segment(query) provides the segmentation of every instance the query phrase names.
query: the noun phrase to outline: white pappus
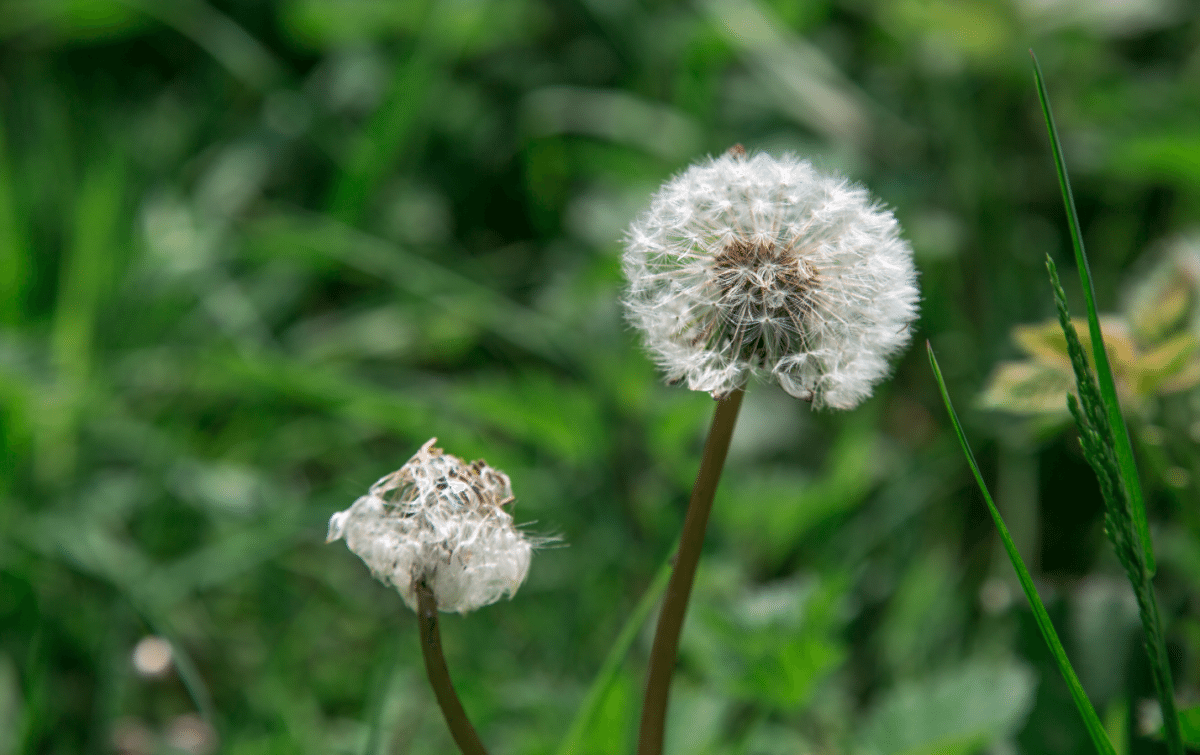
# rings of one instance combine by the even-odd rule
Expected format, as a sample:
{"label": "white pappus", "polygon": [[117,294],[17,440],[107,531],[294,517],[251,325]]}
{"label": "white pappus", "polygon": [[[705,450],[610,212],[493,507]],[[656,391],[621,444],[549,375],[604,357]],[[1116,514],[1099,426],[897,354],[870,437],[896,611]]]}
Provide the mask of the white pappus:
{"label": "white pappus", "polygon": [[351,551],[361,557],[375,577],[396,588],[410,609],[417,610],[416,586],[423,580],[432,590],[441,611],[465,613],[513,595],[528,574],[534,543],[514,526],[512,516],[502,507],[515,501],[509,477],[480,460],[468,463],[433,446],[437,438],[431,438],[398,470],[380,479],[348,509],[335,514],[330,518],[327,543],[343,538]]}
{"label": "white pappus", "polygon": [[642,332],[644,344],[669,380],[722,397],[744,385],[752,374],[777,381],[789,394],[811,401],[816,408],[850,409],[866,398],[889,370],[888,358],[907,346],[919,299],[911,248],[900,236],[895,216],[872,199],[867,191],[838,176],[825,175],[797,156],[747,155],[739,144],[721,156],[695,164],[663,185],[628,230],[622,264],[628,284],[624,300],[629,321]]}

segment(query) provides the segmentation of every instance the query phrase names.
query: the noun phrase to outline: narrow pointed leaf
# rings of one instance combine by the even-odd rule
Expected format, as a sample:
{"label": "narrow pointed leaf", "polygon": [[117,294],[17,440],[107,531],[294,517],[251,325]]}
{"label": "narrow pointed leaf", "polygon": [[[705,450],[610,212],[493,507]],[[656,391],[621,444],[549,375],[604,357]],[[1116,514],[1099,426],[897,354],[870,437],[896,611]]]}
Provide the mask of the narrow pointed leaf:
{"label": "narrow pointed leaf", "polygon": [[964,454],[999,532],[1004,547],[1016,572],[1022,588],[1028,600],[1037,624],[1068,687],[1072,697],[1098,753],[1102,755],[1115,755],[1115,751],[1095,710],[1087,696],[1070,662],[1031,577],[985,484],[960,422],[951,402],[941,371],[931,346],[927,340],[927,352],[943,400]]}
{"label": "narrow pointed leaf", "polygon": [[1036,57],[1031,50],[1034,65],[1035,81],[1041,106],[1046,123],[1060,186],[1068,218],[1071,238],[1085,300],[1098,381],[1113,431],[1118,460],[1133,512],[1134,520],[1145,555],[1145,562],[1152,577],[1157,570],[1138,473],[1128,430],[1121,412],[1112,371],[1102,337],[1095,300],[1095,293],[1090,267],[1083,242],[1072,192],[1041,69]]}

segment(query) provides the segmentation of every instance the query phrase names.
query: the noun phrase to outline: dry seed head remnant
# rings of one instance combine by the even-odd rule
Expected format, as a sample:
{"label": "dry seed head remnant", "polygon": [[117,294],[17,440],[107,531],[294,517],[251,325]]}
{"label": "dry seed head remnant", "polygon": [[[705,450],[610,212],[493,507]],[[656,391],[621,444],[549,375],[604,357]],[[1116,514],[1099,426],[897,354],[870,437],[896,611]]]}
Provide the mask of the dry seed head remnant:
{"label": "dry seed head remnant", "polygon": [[380,479],[347,510],[334,514],[330,520],[327,543],[344,538],[349,548],[365,562],[375,577],[396,588],[410,608],[417,610],[416,587],[423,579],[436,597],[439,610],[464,613],[512,596],[527,576],[534,544],[515,527],[511,515],[502,507],[514,500],[509,476],[479,460],[468,463],[433,446],[436,438],[431,439],[400,469]]}
{"label": "dry seed head remnant", "polygon": [[774,379],[790,394],[810,401],[817,407],[850,408],[863,401],[889,370],[888,358],[907,346],[919,299],[911,248],[901,237],[894,215],[844,178],[821,174],[808,162],[789,154],[777,159],[761,153],[749,157],[739,145],[719,157],[697,163],[662,186],[652,199],[650,208],[629,227],[622,263],[629,284],[624,301],[630,321],[641,330],[647,348],[672,382],[685,381],[690,389],[707,391],[719,398],[744,385],[752,374]]}

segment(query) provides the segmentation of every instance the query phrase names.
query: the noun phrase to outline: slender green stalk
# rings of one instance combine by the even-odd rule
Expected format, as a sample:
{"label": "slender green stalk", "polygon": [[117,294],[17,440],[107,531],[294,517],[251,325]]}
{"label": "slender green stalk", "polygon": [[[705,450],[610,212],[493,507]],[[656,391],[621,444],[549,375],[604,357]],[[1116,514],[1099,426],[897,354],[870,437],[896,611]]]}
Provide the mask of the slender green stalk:
{"label": "slender green stalk", "polygon": [[1134,590],[1143,627],[1143,638],[1162,712],[1168,748],[1172,755],[1183,755],[1181,729],[1173,695],[1173,685],[1163,632],[1152,580],[1135,522],[1134,508],[1127,494],[1131,482],[1122,478],[1122,471],[1117,459],[1116,444],[1103,397],[1085,356],[1083,348],[1070,317],[1065,296],[1053,262],[1047,255],[1047,268],[1052,285],[1059,319],[1076,379],[1078,396],[1068,395],[1068,406],[1079,430],[1080,444],[1099,481],[1105,505],[1105,531]]}
{"label": "slender green stalk", "polygon": [[650,658],[645,697],[639,733],[638,755],[662,755],[665,734],[665,722],[671,681],[677,658],[679,639],[703,544],[707,523],[744,393],[744,389],[738,389],[718,402],[713,421],[705,445],[699,473],[693,488],[680,540],[678,552],[657,627]]}
{"label": "slender green stalk", "polygon": [[618,635],[602,664],[557,751],[557,755],[574,755],[579,752],[583,738],[591,726],[600,707],[616,679],[619,671],[640,630],[647,620],[664,591],[672,572],[673,557],[664,561]]}
{"label": "slender green stalk", "polygon": [[486,750],[469,720],[452,684],[443,654],[439,630],[437,601],[431,589],[422,581],[416,587],[422,652],[424,659],[428,678],[434,690],[436,698],[451,734],[463,755],[488,755]]}
{"label": "slender green stalk", "polygon": [[19,210],[15,191],[17,171],[10,155],[9,142],[3,124],[0,124],[0,322],[7,326],[17,326],[21,321],[30,278],[30,269],[33,257],[26,236],[29,221]]}
{"label": "slender green stalk", "polygon": [[1184,749],[1181,724],[1174,698],[1173,682],[1159,610],[1151,578],[1145,574],[1141,587],[1135,586],[1135,592],[1143,624],[1144,646],[1149,657],[1153,678],[1160,703],[1168,751],[1173,755],[1184,755]]}
{"label": "slender green stalk", "polygon": [[1134,590],[1143,627],[1144,642],[1161,708],[1168,749],[1173,755],[1183,755],[1182,736],[1161,620],[1152,582],[1157,567],[1138,472],[1127,425],[1122,414],[1097,315],[1094,287],[1064,160],[1040,65],[1031,49],[1038,94],[1049,135],[1058,178],[1069,221],[1070,234],[1085,298],[1095,366],[1093,375],[1067,311],[1065,296],[1052,261],[1046,258],[1061,325],[1068,342],[1080,398],[1069,396],[1069,406],[1079,429],[1081,445],[1100,482],[1106,508],[1105,528]]}
{"label": "slender green stalk", "polygon": [[1020,554],[987,488],[947,391],[943,376],[931,346],[927,340],[927,353],[943,400],[962,449],[995,523],[1002,542],[1028,600],[1037,624],[1068,687],[1073,700],[1083,719],[1085,725],[1097,751],[1102,755],[1117,755],[1095,710],[1082,687]]}
{"label": "slender green stalk", "polygon": [[1048,132],[1060,187],[1068,219],[1074,254],[1086,303],[1090,335],[1100,391],[1114,432],[1115,449],[1144,555],[1145,563],[1151,577],[1157,572],[1151,537],[1136,464],[1128,430],[1121,412],[1112,371],[1107,356],[1099,323],[1094,286],[1060,142],[1045,86],[1044,78],[1035,54],[1030,50],[1034,65],[1035,83]]}

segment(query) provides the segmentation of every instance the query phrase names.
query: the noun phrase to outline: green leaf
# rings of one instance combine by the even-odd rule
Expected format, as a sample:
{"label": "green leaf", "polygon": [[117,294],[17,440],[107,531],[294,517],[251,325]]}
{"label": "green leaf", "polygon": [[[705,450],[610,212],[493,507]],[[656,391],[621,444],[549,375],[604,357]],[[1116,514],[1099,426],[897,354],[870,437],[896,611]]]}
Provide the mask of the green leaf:
{"label": "green leaf", "polygon": [[455,391],[451,400],[454,406],[465,415],[570,463],[580,465],[599,449],[610,447],[603,420],[597,409],[593,394],[583,387],[558,380],[543,372],[529,371],[514,375],[499,373],[484,376],[474,384],[463,386]]}
{"label": "green leaf", "polygon": [[233,19],[203,0],[176,0],[172,2],[160,2],[156,0],[123,0],[115,5],[132,7],[172,28],[204,50],[233,76],[248,86],[259,91],[268,90],[289,73],[269,48],[253,36]]}
{"label": "green leaf", "polygon": [[1068,214],[1075,255],[1087,304],[1092,346],[1099,387],[1083,355],[1052,260],[1047,255],[1047,267],[1052,281],[1059,318],[1070,351],[1080,397],[1068,396],[1069,407],[1079,428],[1081,445],[1099,480],[1106,506],[1105,529],[1128,576],[1137,598],[1147,652],[1166,727],[1168,750],[1175,755],[1182,755],[1184,751],[1165,640],[1152,580],[1156,567],[1141,489],[1128,431],[1123,418],[1096,311],[1093,285],[1059,141],[1040,69],[1034,56],[1035,78],[1052,145],[1059,180]]}
{"label": "green leaf", "polygon": [[839,609],[845,597],[845,580],[835,579],[785,579],[759,586],[738,582],[727,584],[720,594],[710,595],[710,601],[697,598],[695,620],[689,627],[684,652],[685,661],[721,693],[765,709],[786,712],[806,708],[831,672],[844,662],[848,652],[839,637],[844,627]]}
{"label": "green leaf", "polygon": [[1002,664],[974,661],[940,674],[900,685],[886,694],[858,732],[858,750],[876,755],[940,755],[947,753],[971,754],[999,739],[1014,735],[1032,707],[1037,679],[1027,667],[1012,661]]}
{"label": "green leaf", "polygon": [[1180,711],[1180,721],[1182,734],[1184,743],[1189,747],[1195,749],[1200,749],[1200,706],[1194,706]]}
{"label": "green leaf", "polygon": [[1109,734],[1110,740],[1117,743],[1118,755],[1129,755],[1129,739],[1130,713],[1128,700],[1122,697],[1116,697],[1110,702],[1106,711],[1105,720],[1106,730]]}
{"label": "green leaf", "polygon": [[7,136],[0,122],[0,323],[11,326],[20,322],[27,288],[30,283],[30,251],[26,235],[26,225],[17,201],[14,167],[8,153]]}
{"label": "green leaf", "polygon": [[664,751],[665,755],[694,755],[714,752],[721,735],[722,722],[729,715],[733,704],[729,700],[698,687],[677,683],[674,687],[671,698],[671,714],[668,719]]}
{"label": "green leaf", "polygon": [[1168,182],[1183,186],[1192,186],[1200,176],[1200,138],[1190,129],[1137,135],[1132,134],[1114,143],[1109,160],[1109,165],[1113,173],[1122,178],[1151,182]]}
{"label": "green leaf", "polygon": [[1094,708],[1083,689],[1036,589],[1032,579],[986,486],[950,398],[939,366],[931,346],[927,340],[927,352],[943,400],[964,454],[996,525],[1003,544],[1029,602],[1037,624],[1067,685],[1097,751],[1103,755],[1115,755],[1115,751]]}
{"label": "green leaf", "polygon": [[985,389],[979,398],[979,406],[988,409],[997,409],[1015,413],[1036,415],[1059,414],[1063,412],[1062,397],[1071,387],[1068,375],[1062,371],[1033,361],[1004,363],[997,366],[989,379]]}
{"label": "green leaf", "polygon": [[79,184],[74,215],[63,225],[71,241],[62,260],[50,345],[57,373],[55,385],[44,393],[42,410],[38,414],[38,453],[36,462],[39,474],[46,481],[61,480],[74,470],[77,452],[77,432],[81,415],[95,387],[92,380],[95,357],[94,341],[97,316],[112,289],[119,247],[119,234],[123,225],[124,178],[125,168],[121,155],[114,153],[107,158],[95,161],[84,172]]}
{"label": "green leaf", "polygon": [[434,305],[457,322],[492,331],[514,344],[557,364],[566,363],[565,353],[581,350],[579,343],[554,341],[555,323],[543,315],[516,303],[494,290],[434,261],[384,240],[332,220],[327,216],[282,213],[263,218],[248,229],[247,252],[260,259],[303,260],[308,267],[342,266],[371,276]]}
{"label": "green leaf", "polygon": [[960,594],[963,575],[953,551],[934,545],[923,549],[896,580],[895,588],[877,630],[880,659],[892,677],[901,678],[914,676],[923,669],[935,666],[945,653],[945,648],[964,633],[970,606],[956,596]]}
{"label": "green leaf", "polygon": [[22,696],[16,667],[6,655],[0,655],[0,755],[9,755],[18,751],[22,714]]}
{"label": "green leaf", "polygon": [[762,470],[754,477],[720,488],[713,516],[747,546],[755,556],[773,564],[781,563],[803,537],[820,524],[859,507],[876,485],[880,477],[881,459],[879,439],[872,418],[864,415],[845,423],[831,449],[820,476],[815,479],[790,469]]}
{"label": "green leaf", "polygon": [[622,665],[639,633],[665,590],[672,571],[677,545],[671,549],[671,555],[660,567],[654,578],[622,628],[602,664],[557,751],[558,755],[573,755],[580,752],[586,736],[591,730],[612,689],[618,680]]}
{"label": "green leaf", "polygon": [[1139,478],[1128,431],[1120,409],[1113,375],[1104,345],[1095,300],[1095,291],[1059,138],[1050,106],[1041,69],[1032,51],[1036,86],[1047,127],[1060,186],[1069,221],[1069,227],[1077,266],[1086,302],[1089,326],[1099,384],[1112,428],[1123,481],[1128,493],[1135,523],[1145,555],[1146,566],[1151,577],[1157,571]]}

